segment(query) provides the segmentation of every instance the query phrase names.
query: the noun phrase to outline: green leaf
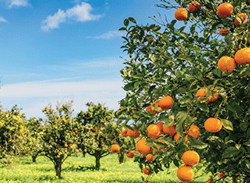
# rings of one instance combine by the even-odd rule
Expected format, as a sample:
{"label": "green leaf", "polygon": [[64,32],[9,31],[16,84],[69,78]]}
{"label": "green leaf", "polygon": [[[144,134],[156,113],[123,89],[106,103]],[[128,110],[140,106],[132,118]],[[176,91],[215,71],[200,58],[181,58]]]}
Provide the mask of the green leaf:
{"label": "green leaf", "polygon": [[223,158],[232,158],[236,156],[237,154],[238,156],[239,150],[235,147],[229,147],[223,152],[222,157]]}
{"label": "green leaf", "polygon": [[225,119],[221,119],[221,120],[223,127],[229,130],[233,131],[233,125],[231,121]]}
{"label": "green leaf", "polygon": [[246,142],[245,141],[244,145],[249,146],[250,146],[250,140]]}
{"label": "green leaf", "polygon": [[246,166],[249,170],[250,168],[250,163],[248,159],[245,160]]}
{"label": "green leaf", "polygon": [[128,20],[136,24],[136,20],[132,17],[129,17]]}
{"label": "green leaf", "polygon": [[134,130],[131,126],[127,125],[124,126],[124,127],[129,130],[135,131]]}
{"label": "green leaf", "polygon": [[124,90],[129,91],[129,90],[133,90],[134,86],[134,82],[131,82],[129,83],[124,86]]}
{"label": "green leaf", "polygon": [[124,25],[127,27],[129,24],[129,20],[127,19],[124,20]]}
{"label": "green leaf", "polygon": [[173,162],[175,166],[179,168],[179,163],[177,159],[173,159],[175,160]]}
{"label": "green leaf", "polygon": [[187,116],[187,112],[181,111],[179,112],[178,112],[176,116],[176,121],[179,123],[177,124],[182,124],[184,122],[188,115]]}
{"label": "green leaf", "polygon": [[191,146],[197,149],[205,149],[208,145],[205,143],[201,141],[196,140],[194,137],[190,136],[188,136],[188,140],[191,142]]}
{"label": "green leaf", "polygon": [[134,88],[138,88],[140,83],[139,82],[135,82],[134,84]]}
{"label": "green leaf", "polygon": [[242,123],[241,121],[239,125],[242,131],[246,131],[248,129],[249,123],[242,121]]}

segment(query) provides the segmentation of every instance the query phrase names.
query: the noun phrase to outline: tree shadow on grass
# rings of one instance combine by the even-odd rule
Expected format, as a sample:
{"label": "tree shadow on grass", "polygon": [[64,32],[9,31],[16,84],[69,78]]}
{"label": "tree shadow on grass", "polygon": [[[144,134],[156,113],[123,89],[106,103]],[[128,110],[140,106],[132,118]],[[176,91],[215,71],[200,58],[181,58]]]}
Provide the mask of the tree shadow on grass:
{"label": "tree shadow on grass", "polygon": [[94,166],[79,166],[75,167],[73,164],[72,166],[65,168],[63,168],[63,171],[83,171],[81,172],[90,171],[107,171],[107,169],[103,168],[98,169]]}

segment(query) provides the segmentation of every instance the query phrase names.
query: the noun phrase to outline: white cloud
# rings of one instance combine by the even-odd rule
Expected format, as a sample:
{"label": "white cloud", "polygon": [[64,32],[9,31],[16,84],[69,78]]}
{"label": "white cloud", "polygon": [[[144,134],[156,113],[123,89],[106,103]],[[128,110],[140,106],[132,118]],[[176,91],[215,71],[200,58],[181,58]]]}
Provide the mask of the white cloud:
{"label": "white cloud", "polygon": [[22,108],[27,117],[37,116],[44,117],[42,111],[50,102],[54,107],[57,102],[74,100],[73,107],[76,114],[82,110],[86,110],[85,104],[92,101],[96,104],[99,103],[103,104],[110,109],[118,110],[118,101],[125,97],[125,91],[122,89],[123,85],[122,79],[93,80],[76,82],[67,82],[63,80],[66,78],[62,78],[63,82],[55,81],[48,81],[28,82],[5,85],[2,86],[0,90],[1,102],[2,106],[9,109],[16,104],[19,105],[16,107]]}
{"label": "white cloud", "polygon": [[72,19],[76,21],[81,22],[96,20],[103,16],[104,15],[95,15],[91,14],[91,12],[93,9],[90,4],[83,2],[80,4],[78,4],[72,8],[65,11],[59,9],[58,12],[51,16],[50,14],[43,22],[43,26],[41,28],[45,31],[56,28],[59,28],[59,24],[65,22],[68,20]]}
{"label": "white cloud", "polygon": [[9,0],[5,1],[7,2],[9,8],[12,8],[14,6],[28,6],[29,5],[28,0]]}
{"label": "white cloud", "polygon": [[110,38],[125,36],[125,33],[120,31],[109,31],[106,33],[101,34],[103,35],[97,36],[88,36],[87,38],[102,39],[112,39]]}
{"label": "white cloud", "polygon": [[2,17],[0,17],[0,22],[8,22]]}

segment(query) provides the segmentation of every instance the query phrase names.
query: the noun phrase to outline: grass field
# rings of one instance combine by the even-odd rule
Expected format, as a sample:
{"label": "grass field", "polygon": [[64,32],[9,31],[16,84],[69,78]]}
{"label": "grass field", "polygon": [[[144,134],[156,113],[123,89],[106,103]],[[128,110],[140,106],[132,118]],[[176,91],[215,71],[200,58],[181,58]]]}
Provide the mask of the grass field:
{"label": "grass field", "polygon": [[[127,183],[142,183],[141,176],[147,177],[140,170],[138,164],[132,161],[133,159],[126,158],[125,162],[119,165],[117,154],[113,154],[108,156],[101,159],[101,169],[97,171],[93,169],[95,158],[87,155],[84,159],[79,153],[78,157],[71,156],[63,163],[62,168],[62,179],[58,180],[55,175],[55,171],[52,162],[48,159],[46,157],[40,156],[37,159],[37,163],[33,163],[30,157],[25,157],[18,163],[14,166],[10,168],[0,165],[0,183],[10,183],[14,182],[27,183],[41,182],[46,183],[52,182],[69,183]],[[148,179],[153,183],[176,183],[180,182],[176,175],[177,167],[173,166],[170,167],[169,173],[167,170],[159,173],[153,176]],[[193,181],[192,182],[199,183],[206,182],[208,175],[200,176],[204,173],[197,164],[194,169],[195,173],[195,177],[201,176]]]}

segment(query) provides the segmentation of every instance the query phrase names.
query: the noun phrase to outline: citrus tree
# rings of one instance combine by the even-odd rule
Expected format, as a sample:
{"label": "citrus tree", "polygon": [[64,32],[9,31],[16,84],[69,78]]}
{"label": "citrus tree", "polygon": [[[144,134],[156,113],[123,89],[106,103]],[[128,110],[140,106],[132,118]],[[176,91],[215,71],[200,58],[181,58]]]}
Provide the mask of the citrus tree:
{"label": "citrus tree", "polygon": [[[236,1],[230,0],[226,2],[218,0],[201,0],[193,2],[189,0],[182,0],[168,1],[162,0],[162,4],[156,6],[170,10],[174,10],[175,19],[170,22],[166,21],[159,22],[153,17],[156,23],[144,26],[138,24],[134,18],[130,17],[124,20],[124,27],[119,29],[128,33],[124,37],[124,44],[121,48],[130,56],[124,63],[126,67],[120,71],[125,84],[124,89],[127,93],[126,97],[119,102],[122,109],[117,117],[125,126],[131,119],[135,127],[141,132],[140,140],[135,145],[137,150],[141,155],[136,159],[146,175],[162,170],[163,165],[168,168],[171,162],[178,167],[177,175],[180,180],[188,182],[194,178],[194,172],[191,165],[184,162],[195,161],[200,158],[206,173],[211,173],[212,177],[208,181],[232,179],[233,182],[249,182],[250,156],[250,99],[250,88],[249,75],[250,51],[249,28],[250,22],[246,20],[249,15],[249,1],[241,0]],[[189,151],[196,152],[194,156],[182,156]],[[153,158],[150,162],[145,157],[149,154],[153,154]],[[126,114],[130,116],[130,119],[125,118]]]}
{"label": "citrus tree", "polygon": [[27,145],[26,143],[27,149],[28,149],[27,154],[31,155],[32,159],[33,162],[36,163],[36,159],[38,156],[42,151],[42,140],[40,136],[40,131],[41,133],[44,129],[42,125],[42,121],[40,118],[40,120],[34,117],[32,117],[28,120],[27,120],[26,124],[29,131],[29,137],[27,140]]}
{"label": "citrus tree", "polygon": [[72,116],[73,111],[71,108],[71,103],[67,103],[62,105],[57,105],[55,110],[52,109],[51,106],[45,108],[43,111],[45,114],[47,119],[44,121],[43,130],[38,135],[40,136],[42,143],[42,150],[45,154],[45,156],[49,158],[53,163],[56,171],[56,175],[60,180],[61,176],[62,164],[72,154],[77,152],[77,148],[78,136],[74,135],[75,131],[75,127],[77,122]]}
{"label": "citrus tree", "polygon": [[19,110],[16,105],[9,111],[6,111],[0,110],[0,159],[5,159],[10,160],[12,155],[24,155],[26,141],[28,136],[28,131],[25,125],[25,114],[20,112],[20,108]]}
{"label": "citrus tree", "polygon": [[79,112],[76,118],[78,122],[79,129],[77,134],[76,134],[81,141],[78,142],[78,148],[92,156],[96,157],[96,169],[100,169],[100,159],[110,154],[110,147],[113,143],[117,143],[120,141],[119,134],[120,133],[119,126],[115,124],[114,119],[114,112],[101,105],[102,104],[95,105],[91,102],[86,104],[88,106],[88,110],[86,112],[82,111]]}

